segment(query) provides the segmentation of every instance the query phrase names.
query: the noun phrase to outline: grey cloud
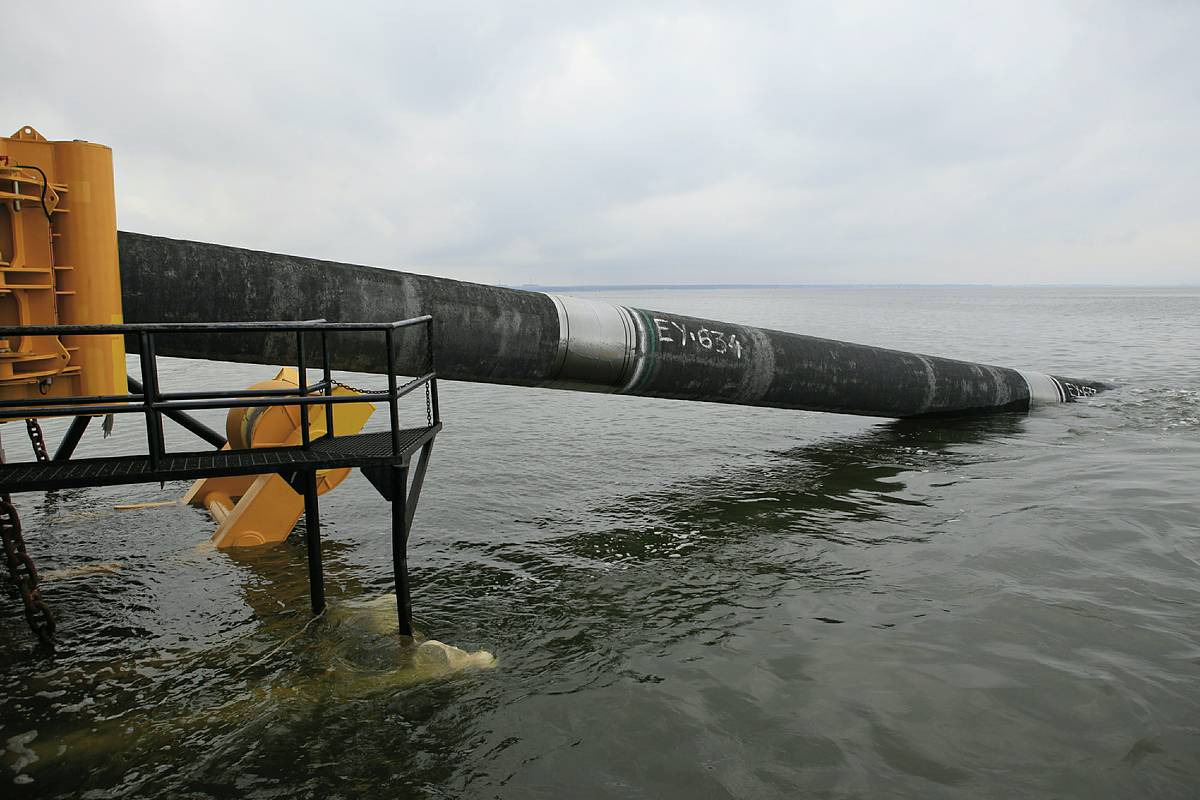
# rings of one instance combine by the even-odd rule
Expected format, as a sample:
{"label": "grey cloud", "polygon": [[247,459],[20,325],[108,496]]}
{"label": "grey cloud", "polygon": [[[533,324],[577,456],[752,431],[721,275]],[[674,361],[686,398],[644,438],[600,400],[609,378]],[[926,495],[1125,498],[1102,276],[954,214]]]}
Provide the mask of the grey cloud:
{"label": "grey cloud", "polygon": [[151,3],[18,5],[4,15],[14,30],[16,76],[6,80],[7,127],[31,123],[51,137],[102,140],[116,152],[123,228],[488,281],[566,283],[785,281],[1171,282],[1200,280],[1196,246],[1200,57],[1194,53],[1200,10],[1192,4],[967,4],[952,6],[881,3],[447,4]]}

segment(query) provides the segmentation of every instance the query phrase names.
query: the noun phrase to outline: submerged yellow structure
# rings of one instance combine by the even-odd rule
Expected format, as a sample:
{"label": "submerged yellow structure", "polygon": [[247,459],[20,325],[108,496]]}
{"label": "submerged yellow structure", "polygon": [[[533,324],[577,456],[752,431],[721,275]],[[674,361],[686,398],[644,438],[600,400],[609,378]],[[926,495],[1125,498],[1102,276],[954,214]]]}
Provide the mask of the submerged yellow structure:
{"label": "submerged yellow structure", "polygon": [[[112,151],[103,145],[82,141],[48,141],[31,126],[23,126],[9,137],[0,138],[0,326],[116,324],[123,322],[117,236]],[[126,391],[125,345],[122,336],[62,336],[19,336],[0,340],[0,401],[24,398],[115,395]]]}
{"label": "submerged yellow structure", "polygon": [[[214,477],[197,480],[182,499],[184,503],[207,509],[219,525],[212,538],[218,548],[247,547],[273,543],[285,540],[304,512],[304,499],[277,473],[259,475]],[[300,413],[308,413],[311,436],[318,439],[327,432],[324,410],[313,407],[266,406],[251,408],[232,408],[227,417],[227,443],[223,449],[240,449],[293,446],[301,443]],[[369,402],[336,405],[332,413],[335,436],[358,434],[375,409]],[[296,368],[284,368],[272,379],[255,384],[248,389],[269,391],[299,387]],[[339,485],[351,473],[349,468],[317,470],[317,492],[322,495]],[[333,395],[353,395],[358,393],[346,387],[336,387]]]}

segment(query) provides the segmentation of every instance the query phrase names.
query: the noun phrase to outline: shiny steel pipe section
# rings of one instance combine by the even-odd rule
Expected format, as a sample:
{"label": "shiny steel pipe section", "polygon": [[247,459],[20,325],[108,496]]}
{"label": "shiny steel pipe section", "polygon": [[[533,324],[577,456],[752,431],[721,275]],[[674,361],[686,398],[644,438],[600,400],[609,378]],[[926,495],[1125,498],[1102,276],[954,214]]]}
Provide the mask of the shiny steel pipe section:
{"label": "shiny steel pipe section", "polygon": [[552,377],[545,385],[557,388],[614,393],[624,386],[638,358],[634,318],[629,309],[606,302],[569,296],[547,295],[555,304],[559,323],[559,337]]}
{"label": "shiny steel pipe section", "polygon": [[1020,374],[1027,384],[1029,393],[1029,410],[1040,407],[1068,402],[1072,399],[1067,394],[1062,382],[1057,378],[1042,373],[1029,371],[1020,371]]}

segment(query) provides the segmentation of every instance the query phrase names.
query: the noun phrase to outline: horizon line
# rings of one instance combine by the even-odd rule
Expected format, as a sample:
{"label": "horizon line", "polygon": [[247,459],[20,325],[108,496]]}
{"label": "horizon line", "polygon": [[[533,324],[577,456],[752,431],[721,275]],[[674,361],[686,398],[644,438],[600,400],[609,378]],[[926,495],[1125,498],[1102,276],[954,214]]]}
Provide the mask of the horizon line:
{"label": "horizon line", "polygon": [[780,288],[1009,288],[1120,288],[1129,289],[1200,288],[1200,283],[1147,283],[1143,284],[1125,283],[948,283],[891,282],[887,283],[681,283],[607,284],[547,284],[525,283],[521,284],[497,283],[499,287],[532,291],[553,291],[650,290],[771,289]]}

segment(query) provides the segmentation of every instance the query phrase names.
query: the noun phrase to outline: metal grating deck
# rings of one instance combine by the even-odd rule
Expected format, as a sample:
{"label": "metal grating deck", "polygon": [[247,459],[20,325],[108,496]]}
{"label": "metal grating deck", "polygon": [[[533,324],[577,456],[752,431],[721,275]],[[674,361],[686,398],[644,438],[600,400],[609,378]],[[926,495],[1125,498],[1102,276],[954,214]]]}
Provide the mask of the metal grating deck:
{"label": "metal grating deck", "polygon": [[90,486],[159,482],[217,476],[288,472],[299,470],[407,464],[415,452],[441,429],[441,423],[432,426],[400,430],[400,456],[393,455],[391,431],[318,439],[307,450],[300,447],[268,448],[168,454],[160,458],[157,467],[152,466],[149,457],[142,455],[70,460],[58,462],[20,462],[0,465],[0,493],[10,493]]}

